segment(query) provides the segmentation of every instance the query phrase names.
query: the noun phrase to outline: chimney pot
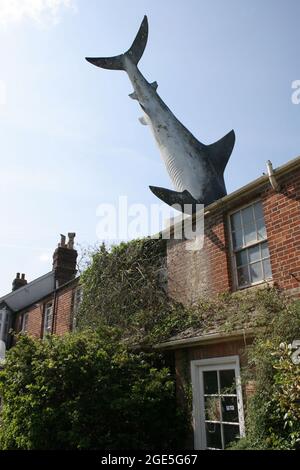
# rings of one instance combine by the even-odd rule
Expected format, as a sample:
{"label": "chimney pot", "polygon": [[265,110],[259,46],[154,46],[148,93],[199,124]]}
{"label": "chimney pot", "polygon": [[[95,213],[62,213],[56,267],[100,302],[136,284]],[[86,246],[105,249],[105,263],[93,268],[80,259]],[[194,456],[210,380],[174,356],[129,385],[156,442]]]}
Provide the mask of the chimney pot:
{"label": "chimney pot", "polygon": [[73,250],[74,248],[74,241],[76,234],[77,233],[71,232],[69,233],[68,234],[68,248]]}
{"label": "chimney pot", "polygon": [[13,281],[12,286],[12,291],[14,291],[26,285],[27,283],[27,281],[25,277],[25,273],[24,275],[23,273],[21,278],[20,273],[16,273],[16,277]]}
{"label": "chimney pot", "polygon": [[61,239],[60,244],[57,246],[61,247],[65,247],[66,245],[66,236],[62,234],[60,235]]}

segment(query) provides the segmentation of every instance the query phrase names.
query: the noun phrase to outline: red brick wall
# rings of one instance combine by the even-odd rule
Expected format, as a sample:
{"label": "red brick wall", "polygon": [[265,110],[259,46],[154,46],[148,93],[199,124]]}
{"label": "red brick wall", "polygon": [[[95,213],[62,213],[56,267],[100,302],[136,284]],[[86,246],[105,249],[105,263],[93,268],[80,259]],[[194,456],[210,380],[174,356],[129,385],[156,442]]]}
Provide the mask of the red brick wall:
{"label": "red brick wall", "polygon": [[72,296],[74,287],[72,284],[72,288],[68,287],[59,291],[56,302],[55,316],[54,327],[54,334],[61,335],[71,331],[72,327]]}
{"label": "red brick wall", "polygon": [[228,267],[228,263],[227,248],[228,244],[225,219],[224,214],[218,212],[215,216],[205,218],[205,234],[204,245],[201,250],[187,250],[186,246],[188,242],[180,240],[172,240],[168,241],[167,259],[168,279],[168,289],[170,296],[182,302],[187,303],[196,301],[202,295],[209,295],[230,290],[231,285],[230,274]]}
{"label": "red brick wall", "polygon": [[50,302],[53,302],[54,314],[53,334],[62,335],[71,331],[72,325],[72,298],[74,290],[77,285],[77,280],[63,288],[57,291],[56,300],[54,298],[54,294],[44,299],[35,305],[17,314],[14,327],[16,332],[21,332],[22,318],[25,312],[29,313],[27,328],[27,333],[32,336],[40,338],[43,336],[43,318],[45,305]]}
{"label": "red brick wall", "polygon": [[263,194],[263,204],[271,259],[273,279],[274,283],[281,289],[286,289],[291,290],[291,293],[300,294],[300,192],[300,169],[299,171],[286,176],[279,181],[283,189],[280,193],[276,193],[270,189]]}
{"label": "red brick wall", "polygon": [[[228,211],[221,207],[218,211],[207,215],[205,219],[205,239],[203,249],[195,252],[186,250],[186,240],[168,240],[167,260],[168,276],[168,288],[170,296],[186,304],[195,302],[198,298],[204,295],[214,295],[222,292],[234,290],[232,275],[228,235],[227,217]],[[268,184],[252,197],[245,197],[229,209],[234,210],[243,205],[248,204],[260,198],[263,204],[269,245],[274,284],[281,289],[286,290],[293,294],[300,296],[300,169],[282,177],[279,181],[282,188],[280,193],[276,193]]]}

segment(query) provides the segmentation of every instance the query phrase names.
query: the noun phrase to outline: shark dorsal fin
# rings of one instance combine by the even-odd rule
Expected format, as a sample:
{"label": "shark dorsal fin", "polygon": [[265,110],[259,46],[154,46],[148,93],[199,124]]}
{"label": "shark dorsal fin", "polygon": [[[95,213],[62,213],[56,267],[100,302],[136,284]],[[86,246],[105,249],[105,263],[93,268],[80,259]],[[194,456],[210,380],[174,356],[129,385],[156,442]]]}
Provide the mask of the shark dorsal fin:
{"label": "shark dorsal fin", "polygon": [[226,135],[218,141],[206,147],[210,159],[213,163],[215,168],[219,173],[223,174],[224,171],[229,159],[233,149],[235,142],[235,134],[233,130]]}

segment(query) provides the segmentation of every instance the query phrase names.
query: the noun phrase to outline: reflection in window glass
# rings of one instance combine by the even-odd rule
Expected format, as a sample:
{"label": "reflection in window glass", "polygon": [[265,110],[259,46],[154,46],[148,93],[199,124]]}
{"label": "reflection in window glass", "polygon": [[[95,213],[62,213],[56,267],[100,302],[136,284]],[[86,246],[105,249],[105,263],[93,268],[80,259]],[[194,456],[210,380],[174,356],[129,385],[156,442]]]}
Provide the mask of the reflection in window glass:
{"label": "reflection in window glass", "polygon": [[209,448],[218,449],[222,449],[221,427],[221,425],[217,423],[206,423],[206,431],[207,447]]}
{"label": "reflection in window glass", "polygon": [[221,419],[221,405],[220,398],[215,396],[208,396],[210,397],[205,397],[205,414],[206,420],[211,421],[220,421]]}
{"label": "reflection in window glass", "polygon": [[252,284],[258,283],[272,278],[269,252],[265,225],[262,206],[261,202],[257,202],[249,206],[232,214],[230,218],[231,224],[232,244],[235,258],[237,281],[239,287],[246,287]]}
{"label": "reflection in window glass", "polygon": [[222,397],[221,403],[222,409],[222,421],[225,422],[239,422],[238,411],[237,402],[237,398],[235,397]]}
{"label": "reflection in window glass", "polygon": [[207,394],[217,394],[218,392],[218,387],[217,372],[215,371],[206,371],[208,372],[203,372],[204,388],[204,393]]}
{"label": "reflection in window glass", "polygon": [[226,393],[232,394],[236,394],[235,372],[235,371],[231,369],[226,369],[228,370],[220,370],[219,374],[220,376],[220,383],[221,393],[225,394]]}
{"label": "reflection in window glass", "polygon": [[261,281],[263,278],[262,263],[260,262],[256,263],[254,263],[250,265],[251,281],[253,283]]}
{"label": "reflection in window glass", "polygon": [[225,448],[239,437],[239,426],[235,425],[224,424],[223,426],[224,438],[224,444]]}
{"label": "reflection in window glass", "polygon": [[245,286],[249,285],[249,273],[248,266],[240,268],[238,268],[238,278],[239,286]]}

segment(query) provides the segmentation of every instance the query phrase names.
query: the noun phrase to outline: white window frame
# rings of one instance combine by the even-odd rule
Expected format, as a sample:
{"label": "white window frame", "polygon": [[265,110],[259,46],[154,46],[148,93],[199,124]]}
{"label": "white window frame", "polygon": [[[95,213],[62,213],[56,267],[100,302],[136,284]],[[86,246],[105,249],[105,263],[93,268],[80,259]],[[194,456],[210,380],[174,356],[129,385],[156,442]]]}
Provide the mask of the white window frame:
{"label": "white window frame", "polygon": [[[75,330],[77,325],[77,317],[79,309],[83,299],[83,288],[82,286],[78,286],[73,290],[72,297],[72,330]],[[79,302],[78,300],[79,297]]]}
{"label": "white window frame", "polygon": [[[43,332],[43,336],[44,338],[47,334],[51,334],[52,333],[53,315],[53,301],[46,303],[44,307],[44,317]],[[50,328],[49,325],[46,329],[46,320],[48,319],[47,312],[47,311],[50,306],[51,310],[51,315]]]}
{"label": "white window frame", "polygon": [[219,357],[207,359],[191,361],[191,373],[193,402],[193,418],[194,440],[194,446],[195,450],[205,450],[207,446],[206,443],[205,418],[204,395],[203,376],[202,372],[207,371],[231,369],[235,369],[237,399],[240,431],[240,436],[244,438],[245,432],[243,401],[240,372],[239,356],[235,355],[236,356]]}
{"label": "white window frame", "polygon": [[[234,248],[233,243],[231,217],[234,214],[246,208],[254,205],[259,202],[262,204],[261,199],[257,198],[259,199],[255,199],[251,202],[238,207],[231,211],[227,215],[227,221],[228,231],[230,250],[230,259],[231,271],[233,276],[233,280],[234,290],[240,290],[250,288],[258,285],[265,284],[272,281],[273,277],[271,276],[270,278],[261,280],[253,283],[250,283],[244,286],[240,286],[238,282],[238,274],[236,260],[236,251]],[[253,246],[261,244],[267,242],[268,244],[268,235],[265,240],[258,241],[254,241],[250,243],[246,246],[237,251],[240,251],[250,248]],[[269,255],[270,263],[271,265],[271,258]],[[271,269],[272,271],[272,264]]]}
{"label": "white window frame", "polygon": [[1,316],[0,325],[0,340],[4,341],[6,344],[11,321],[10,317],[10,313],[7,307],[3,307],[1,308],[0,309]]}
{"label": "white window frame", "polygon": [[21,332],[26,333],[27,333],[28,328],[29,312],[25,312],[22,316],[21,325]]}

